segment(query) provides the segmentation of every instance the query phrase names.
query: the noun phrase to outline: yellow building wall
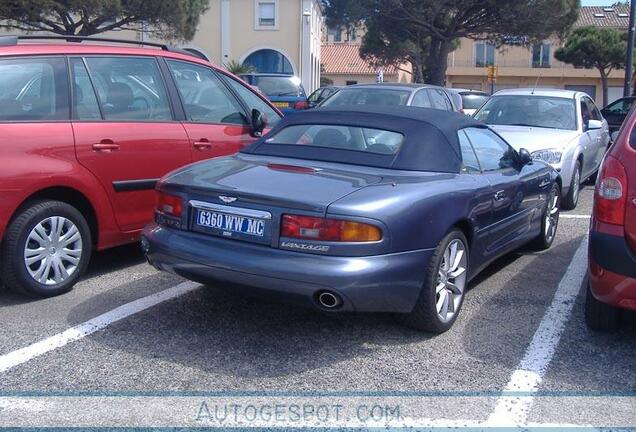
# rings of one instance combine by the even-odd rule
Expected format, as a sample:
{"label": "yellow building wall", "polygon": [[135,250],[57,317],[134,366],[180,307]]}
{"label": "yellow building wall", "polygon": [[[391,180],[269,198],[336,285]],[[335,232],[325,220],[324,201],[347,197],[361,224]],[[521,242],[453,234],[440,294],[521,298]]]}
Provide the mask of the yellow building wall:
{"label": "yellow building wall", "polygon": [[[595,69],[579,69],[567,64],[557,61],[554,57],[554,52],[559,46],[559,42],[553,39],[550,51],[550,68],[532,68],[532,51],[528,48],[516,46],[507,46],[495,51],[495,64],[499,73],[494,89],[522,87],[541,87],[564,88],[571,85],[596,86],[595,100],[602,105],[602,88],[599,72]],[[447,75],[447,87],[466,87],[490,92],[491,85],[487,80],[487,69],[483,67],[475,67],[475,41],[468,39],[462,39],[459,48],[449,55]],[[609,87],[621,87],[623,84],[624,70],[615,70],[610,76]]]}

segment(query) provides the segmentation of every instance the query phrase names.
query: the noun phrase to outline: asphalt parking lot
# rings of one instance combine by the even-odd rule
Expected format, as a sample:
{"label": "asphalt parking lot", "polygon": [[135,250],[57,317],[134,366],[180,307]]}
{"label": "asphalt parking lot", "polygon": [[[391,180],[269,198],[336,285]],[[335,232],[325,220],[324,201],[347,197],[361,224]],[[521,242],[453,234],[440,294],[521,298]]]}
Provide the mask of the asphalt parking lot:
{"label": "asphalt parking lot", "polygon": [[[46,300],[30,300],[5,291],[0,294],[0,425],[36,426],[48,422],[75,426],[94,422],[106,425],[216,425],[206,410],[220,400],[255,398],[338,400],[342,405],[355,398],[358,408],[350,424],[361,425],[359,398],[370,398],[389,409],[371,419],[382,425],[399,408],[398,425],[484,425],[512,419],[516,425],[561,425],[636,426],[636,316],[626,313],[622,329],[613,335],[589,332],[583,319],[585,246],[593,189],[587,185],[576,210],[562,213],[557,239],[550,250],[540,253],[524,249],[498,260],[471,283],[460,317],[450,332],[434,337],[404,328],[387,315],[329,315],[263,300],[232,295],[230,287],[201,287],[155,270],[145,263],[136,245],[95,254],[87,276],[70,294]],[[260,416],[256,424],[275,425]],[[125,414],[112,414],[117,405]],[[337,423],[332,410],[330,421]]]}

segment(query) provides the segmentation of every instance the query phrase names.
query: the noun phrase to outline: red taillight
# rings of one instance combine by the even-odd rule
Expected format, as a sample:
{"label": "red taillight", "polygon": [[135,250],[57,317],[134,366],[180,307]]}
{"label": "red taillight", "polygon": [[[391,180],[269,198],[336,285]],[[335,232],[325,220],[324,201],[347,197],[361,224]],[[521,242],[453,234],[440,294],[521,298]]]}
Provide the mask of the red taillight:
{"label": "red taillight", "polygon": [[181,217],[182,211],[182,199],[178,196],[172,195],[162,192],[158,192],[157,203],[157,211],[166,215],[177,217]]}
{"label": "red taillight", "polygon": [[325,241],[348,242],[368,242],[379,241],[382,237],[382,233],[380,229],[373,225],[357,222],[306,216],[294,215],[283,215],[281,227],[281,236],[293,238]]}
{"label": "red taillight", "polygon": [[299,101],[294,104],[294,109],[297,110],[304,110],[309,108],[309,105],[307,101]]}
{"label": "red taillight", "polygon": [[600,222],[617,225],[623,225],[625,216],[627,187],[627,177],[624,167],[619,160],[610,155],[607,155],[601,167],[595,193],[594,208],[594,217]]}

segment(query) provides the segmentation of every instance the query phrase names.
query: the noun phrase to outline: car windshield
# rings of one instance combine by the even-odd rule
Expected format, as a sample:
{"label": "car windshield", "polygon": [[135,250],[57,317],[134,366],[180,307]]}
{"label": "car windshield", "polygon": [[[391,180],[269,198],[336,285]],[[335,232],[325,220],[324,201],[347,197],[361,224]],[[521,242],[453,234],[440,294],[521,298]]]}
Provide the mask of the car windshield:
{"label": "car windshield", "polygon": [[273,97],[289,96],[294,97],[304,97],[304,91],[298,78],[293,76],[255,76],[253,82],[262,92],[268,96]]}
{"label": "car windshield", "polygon": [[360,105],[383,106],[397,106],[406,105],[411,91],[393,89],[375,88],[348,88],[340,91],[325,101],[321,106],[328,106],[332,107],[341,106]]}
{"label": "car windshield", "polygon": [[373,153],[383,155],[395,155],[400,149],[404,139],[403,134],[384,130],[349,126],[327,125],[308,124],[306,125],[294,125],[285,128],[266,140],[266,144],[277,144],[322,147],[333,149],[351,150],[361,152]]}
{"label": "car windshield", "polygon": [[631,108],[631,107],[635,99],[619,99],[606,107],[604,110],[607,112],[614,114],[627,114]]}
{"label": "car windshield", "polygon": [[575,102],[573,98],[526,95],[505,95],[491,97],[474,116],[476,119],[492,125],[505,125],[524,126],[571,130],[576,130],[577,125],[576,118]]}
{"label": "car windshield", "polygon": [[488,100],[489,96],[487,95],[475,94],[469,93],[461,94],[462,101],[462,105],[464,109],[478,109]]}

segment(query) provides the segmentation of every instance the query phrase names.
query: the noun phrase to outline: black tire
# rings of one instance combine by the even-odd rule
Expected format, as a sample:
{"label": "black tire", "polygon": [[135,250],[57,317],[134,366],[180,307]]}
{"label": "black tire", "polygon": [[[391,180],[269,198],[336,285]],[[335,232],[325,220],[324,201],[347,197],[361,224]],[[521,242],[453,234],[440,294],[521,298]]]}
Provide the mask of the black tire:
{"label": "black tire", "polygon": [[[1,251],[0,266],[1,270],[0,277],[6,286],[12,290],[33,297],[42,298],[56,296],[70,291],[84,273],[91,255],[92,247],[92,241],[89,227],[85,219],[78,210],[66,203],[57,201],[39,200],[27,203],[10,223],[5,235]],[[79,261],[71,273],[61,282],[50,285],[39,282],[30,275],[24,257],[25,250],[30,233],[37,225],[51,217],[63,217],[75,225],[80,236],[81,242],[81,250],[78,249]]]}
{"label": "black tire", "polygon": [[[554,184],[550,193],[548,196],[548,201],[545,209],[541,217],[541,231],[538,237],[533,242],[531,246],[538,250],[545,250],[550,248],[556,236],[558,228],[560,210],[559,209],[561,201],[561,191],[558,184]],[[557,205],[557,211],[556,215],[553,215],[554,231],[552,235],[550,236],[546,228],[548,221],[547,214],[553,210],[553,200],[555,196],[557,200],[556,207]]]}
{"label": "black tire", "polygon": [[621,313],[620,309],[613,307],[598,300],[594,297],[588,283],[585,308],[585,318],[587,326],[592,330],[607,332],[615,331],[618,327]]}
{"label": "black tire", "polygon": [[[431,259],[426,270],[426,278],[424,282],[418,299],[414,308],[410,313],[399,315],[399,318],[403,324],[421,331],[439,334],[445,332],[451,328],[460,312],[468,282],[467,276],[469,272],[469,246],[466,238],[460,230],[454,229],[441,240],[436,249],[434,254]],[[461,241],[465,247],[466,261],[465,269],[466,279],[463,294],[457,307],[451,319],[445,322],[440,319],[436,305],[436,288],[438,280],[438,272],[443,259],[444,252],[451,242],[456,239]]]}
{"label": "black tire", "polygon": [[[562,203],[562,208],[566,210],[573,210],[577,206],[580,193],[580,184],[581,166],[580,161],[577,160],[573,173],[570,186],[567,195],[563,198]],[[579,184],[575,186],[577,176],[573,174],[576,173],[578,172]]]}

